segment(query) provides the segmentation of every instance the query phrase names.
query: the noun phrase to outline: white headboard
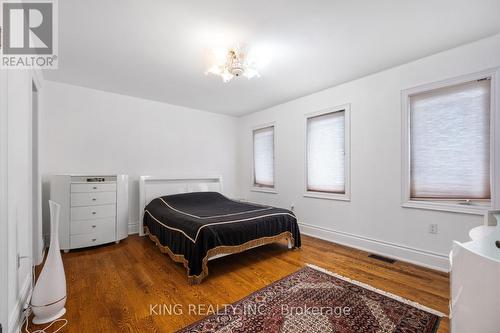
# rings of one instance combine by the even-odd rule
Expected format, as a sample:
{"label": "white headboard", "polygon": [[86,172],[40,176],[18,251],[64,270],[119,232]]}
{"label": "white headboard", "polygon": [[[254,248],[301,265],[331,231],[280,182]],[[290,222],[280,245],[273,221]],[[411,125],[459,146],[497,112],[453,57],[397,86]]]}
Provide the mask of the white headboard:
{"label": "white headboard", "polygon": [[144,210],[147,204],[156,198],[167,195],[194,192],[199,192],[212,191],[222,193],[222,176],[187,178],[172,178],[148,176],[141,176],[139,180],[139,210],[140,214],[139,227],[139,235],[144,236],[143,220]]}

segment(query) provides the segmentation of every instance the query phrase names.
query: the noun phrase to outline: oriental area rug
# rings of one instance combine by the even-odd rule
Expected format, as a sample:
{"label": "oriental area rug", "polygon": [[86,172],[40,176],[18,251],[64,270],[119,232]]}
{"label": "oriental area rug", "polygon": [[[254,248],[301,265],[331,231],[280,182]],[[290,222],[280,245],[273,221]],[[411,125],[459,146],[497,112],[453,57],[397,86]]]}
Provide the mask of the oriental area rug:
{"label": "oriental area rug", "polygon": [[180,333],[248,333],[252,332],[321,333],[333,332],[340,333],[435,333],[441,318],[444,314],[398,296],[380,290],[360,282],[346,278],[313,265],[308,265],[298,271],[258,291],[235,303],[226,306],[215,314],[193,324],[177,332]]}

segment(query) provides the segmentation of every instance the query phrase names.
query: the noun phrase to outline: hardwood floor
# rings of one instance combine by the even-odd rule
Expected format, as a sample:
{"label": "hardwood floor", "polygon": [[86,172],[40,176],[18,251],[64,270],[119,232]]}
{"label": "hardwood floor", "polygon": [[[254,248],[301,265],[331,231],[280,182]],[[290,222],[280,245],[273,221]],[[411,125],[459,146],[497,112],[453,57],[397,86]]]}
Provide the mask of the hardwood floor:
{"label": "hardwood floor", "polygon": [[[173,263],[166,255],[162,254],[148,238],[134,235],[120,243],[71,252],[63,255],[68,287],[67,317],[69,324],[61,332],[172,332],[202,318],[217,306],[232,303],[295,271],[308,262],[417,302],[447,314],[449,297],[449,275],[402,262],[391,264],[367,257],[368,253],[305,236],[300,250],[288,251],[285,244],[273,244],[209,262],[210,274],[202,284],[193,286],[187,284],[185,268],[181,265]],[[448,332],[449,322],[445,317],[441,322],[438,333]],[[201,304],[207,307],[194,309],[189,304]],[[182,311],[183,315],[176,315],[174,310]],[[30,329],[39,328],[32,325]],[[157,316],[158,310],[163,313]],[[175,309],[174,304],[180,304]],[[168,314],[168,308],[173,312]]]}

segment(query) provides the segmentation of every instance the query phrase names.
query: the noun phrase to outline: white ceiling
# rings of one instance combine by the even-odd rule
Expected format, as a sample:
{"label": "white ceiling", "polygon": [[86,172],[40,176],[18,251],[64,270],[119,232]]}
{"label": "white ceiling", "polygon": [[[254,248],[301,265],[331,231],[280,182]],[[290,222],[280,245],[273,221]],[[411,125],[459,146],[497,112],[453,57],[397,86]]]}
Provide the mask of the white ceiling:
{"label": "white ceiling", "polygon": [[[60,15],[59,69],[45,72],[48,79],[220,113],[240,115],[269,107],[332,86],[500,32],[500,1],[496,0],[282,0],[182,0],[75,0],[59,1]],[[238,78],[224,84],[217,76],[205,76],[207,48],[240,42],[273,52],[271,63],[261,71],[262,77],[257,79]]]}

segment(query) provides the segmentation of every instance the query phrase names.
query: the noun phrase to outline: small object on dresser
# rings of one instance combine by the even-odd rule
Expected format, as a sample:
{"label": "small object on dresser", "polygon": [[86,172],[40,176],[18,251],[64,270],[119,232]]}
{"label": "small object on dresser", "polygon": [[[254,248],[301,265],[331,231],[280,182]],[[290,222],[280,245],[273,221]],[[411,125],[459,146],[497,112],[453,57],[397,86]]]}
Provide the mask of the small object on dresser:
{"label": "small object on dresser", "polygon": [[103,177],[95,177],[93,178],[87,178],[86,181],[89,182],[103,182],[107,180]]}
{"label": "small object on dresser", "polygon": [[82,248],[120,241],[128,236],[128,175],[52,175],[50,185],[50,199],[61,203],[61,215],[59,231],[60,248],[66,252],[71,249]]}

